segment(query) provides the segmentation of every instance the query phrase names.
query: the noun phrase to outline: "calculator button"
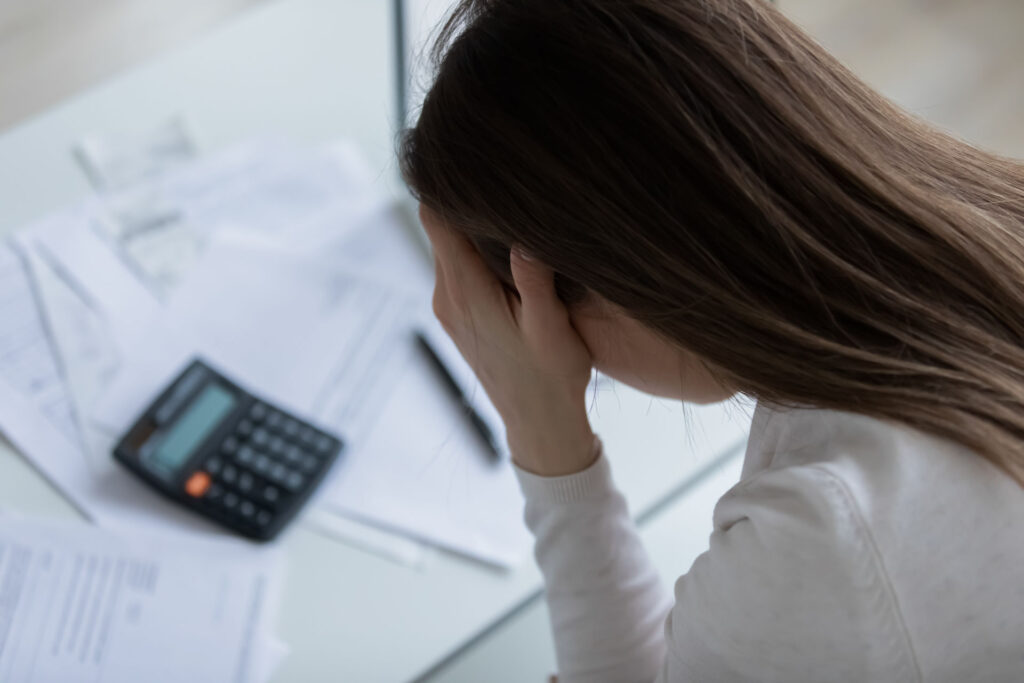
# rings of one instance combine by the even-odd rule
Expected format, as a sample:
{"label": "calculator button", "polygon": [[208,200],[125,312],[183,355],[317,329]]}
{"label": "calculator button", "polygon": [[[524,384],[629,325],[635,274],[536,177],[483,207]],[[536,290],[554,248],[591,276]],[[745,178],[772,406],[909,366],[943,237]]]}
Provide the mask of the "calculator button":
{"label": "calculator button", "polygon": [[300,430],[299,437],[303,444],[309,446],[314,443],[316,437],[316,433],[310,426],[305,426]]}
{"label": "calculator button", "polygon": [[256,512],[256,508],[251,502],[247,501],[242,501],[238,507],[238,511],[241,516],[246,519],[250,519],[254,516]]}
{"label": "calculator button", "polygon": [[223,465],[223,463],[221,459],[215,456],[208,459],[205,464],[205,469],[209,474],[213,475],[217,475],[221,469]]}
{"label": "calculator button", "polygon": [[332,439],[326,435],[322,434],[317,437],[315,444],[316,449],[321,453],[325,453],[329,451],[333,443]]}
{"label": "calculator button", "polygon": [[250,446],[242,446],[239,450],[234,460],[240,465],[247,466],[253,463],[256,458],[256,453]]}
{"label": "calculator button", "polygon": [[252,422],[246,419],[242,419],[236,426],[235,431],[236,434],[244,439],[249,437],[252,433],[254,428]]}
{"label": "calculator button", "polygon": [[233,455],[238,450],[239,444],[238,440],[233,436],[228,436],[221,445],[221,451],[227,455]]}
{"label": "calculator button", "polygon": [[238,479],[237,487],[241,492],[246,493],[252,490],[255,484],[255,480],[253,476],[247,472],[243,472]]}
{"label": "calculator button", "polygon": [[260,510],[256,516],[256,523],[261,527],[265,527],[270,523],[272,519],[272,515],[268,511],[264,510]]}
{"label": "calculator button", "polygon": [[303,458],[301,465],[301,468],[308,473],[311,473],[319,467],[320,463],[319,459],[312,455],[306,454]]}
{"label": "calculator button", "polygon": [[252,421],[258,423],[264,420],[267,416],[268,410],[266,405],[257,401],[250,407],[248,415]]}
{"label": "calculator button", "polygon": [[283,427],[283,431],[287,437],[292,438],[297,437],[300,429],[299,423],[294,418],[289,418],[285,420]]}
{"label": "calculator button", "polygon": [[198,498],[203,496],[207,491],[211,484],[211,477],[207,472],[201,471],[195,471],[188,479],[185,484],[185,489],[189,496]]}
{"label": "calculator button", "polygon": [[269,473],[269,477],[274,481],[282,484],[289,472],[288,468],[279,463],[272,467]]}
{"label": "calculator button", "polygon": [[256,456],[253,467],[258,474],[266,475],[271,470],[273,463],[271,460],[266,454],[261,453]]}
{"label": "calculator button", "polygon": [[280,497],[280,492],[275,486],[267,485],[262,492],[262,497],[264,501],[270,504],[276,503]]}
{"label": "calculator button", "polygon": [[304,453],[300,447],[291,444],[286,450],[284,454],[284,459],[289,463],[293,465],[297,465],[301,463]]}
{"label": "calculator button", "polygon": [[287,448],[286,442],[281,437],[275,437],[270,441],[269,450],[272,455],[280,457],[284,455]]}
{"label": "calculator button", "polygon": [[266,447],[271,438],[269,432],[265,429],[261,427],[255,429],[252,435],[252,443],[258,447]]}
{"label": "calculator button", "polygon": [[276,430],[281,428],[285,419],[285,417],[280,413],[276,411],[270,411],[266,423],[269,428]]}
{"label": "calculator button", "polygon": [[225,466],[221,475],[221,480],[230,485],[234,485],[236,482],[239,474],[237,469],[231,465]]}
{"label": "calculator button", "polygon": [[224,508],[230,510],[234,510],[238,505],[240,501],[239,497],[235,494],[231,492],[226,492],[222,500],[222,504]]}
{"label": "calculator button", "polygon": [[209,502],[217,502],[224,495],[224,488],[213,482],[207,490],[204,499]]}
{"label": "calculator button", "polygon": [[285,478],[284,485],[293,492],[301,488],[305,481],[305,478],[298,472],[294,471],[290,471]]}

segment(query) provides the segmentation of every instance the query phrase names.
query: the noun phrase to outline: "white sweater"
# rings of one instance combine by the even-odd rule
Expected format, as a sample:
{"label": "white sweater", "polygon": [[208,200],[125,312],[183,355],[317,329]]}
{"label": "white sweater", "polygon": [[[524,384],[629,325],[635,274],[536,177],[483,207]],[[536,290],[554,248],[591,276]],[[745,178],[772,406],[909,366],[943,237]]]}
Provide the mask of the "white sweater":
{"label": "white sweater", "polygon": [[710,547],[676,583],[674,604],[649,561],[603,455],[586,471],[563,477],[544,478],[516,469],[526,500],[526,522],[536,537],[535,555],[544,576],[561,682],[770,682],[1024,682],[1024,490],[989,462],[954,443],[895,424],[832,410],[776,410],[761,403],[755,412],[741,479],[715,506]]}

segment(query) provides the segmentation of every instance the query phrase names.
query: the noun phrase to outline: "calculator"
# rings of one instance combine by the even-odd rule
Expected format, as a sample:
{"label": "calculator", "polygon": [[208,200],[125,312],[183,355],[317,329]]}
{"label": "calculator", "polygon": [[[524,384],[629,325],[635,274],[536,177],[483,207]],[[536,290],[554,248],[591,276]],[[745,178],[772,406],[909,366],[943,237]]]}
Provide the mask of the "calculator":
{"label": "calculator", "polygon": [[114,449],[114,457],[159,492],[196,512],[237,533],[258,540],[270,540],[295,516],[343,450],[342,440],[249,393],[199,359],[194,359],[130,428]]}

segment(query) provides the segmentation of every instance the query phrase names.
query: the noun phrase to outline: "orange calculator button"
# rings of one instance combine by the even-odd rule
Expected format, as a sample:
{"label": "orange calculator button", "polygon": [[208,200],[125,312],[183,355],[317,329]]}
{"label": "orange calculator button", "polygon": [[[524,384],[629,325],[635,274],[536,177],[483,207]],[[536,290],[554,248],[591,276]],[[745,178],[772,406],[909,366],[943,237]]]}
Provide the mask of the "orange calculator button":
{"label": "orange calculator button", "polygon": [[188,479],[185,484],[185,490],[189,495],[197,498],[202,496],[211,485],[211,479],[209,474],[203,471],[195,471]]}

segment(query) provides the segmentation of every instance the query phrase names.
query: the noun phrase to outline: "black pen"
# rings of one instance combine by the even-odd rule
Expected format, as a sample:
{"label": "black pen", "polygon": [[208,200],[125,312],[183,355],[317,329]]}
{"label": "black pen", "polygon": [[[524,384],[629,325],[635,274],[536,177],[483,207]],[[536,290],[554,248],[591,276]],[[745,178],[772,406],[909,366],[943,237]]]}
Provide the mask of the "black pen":
{"label": "black pen", "polygon": [[464,408],[465,412],[473,426],[484,442],[488,450],[488,454],[493,461],[501,460],[501,454],[492,431],[483,419],[470,403],[459,385],[423,333],[416,331],[415,337],[419,345],[443,379],[451,392]]}

